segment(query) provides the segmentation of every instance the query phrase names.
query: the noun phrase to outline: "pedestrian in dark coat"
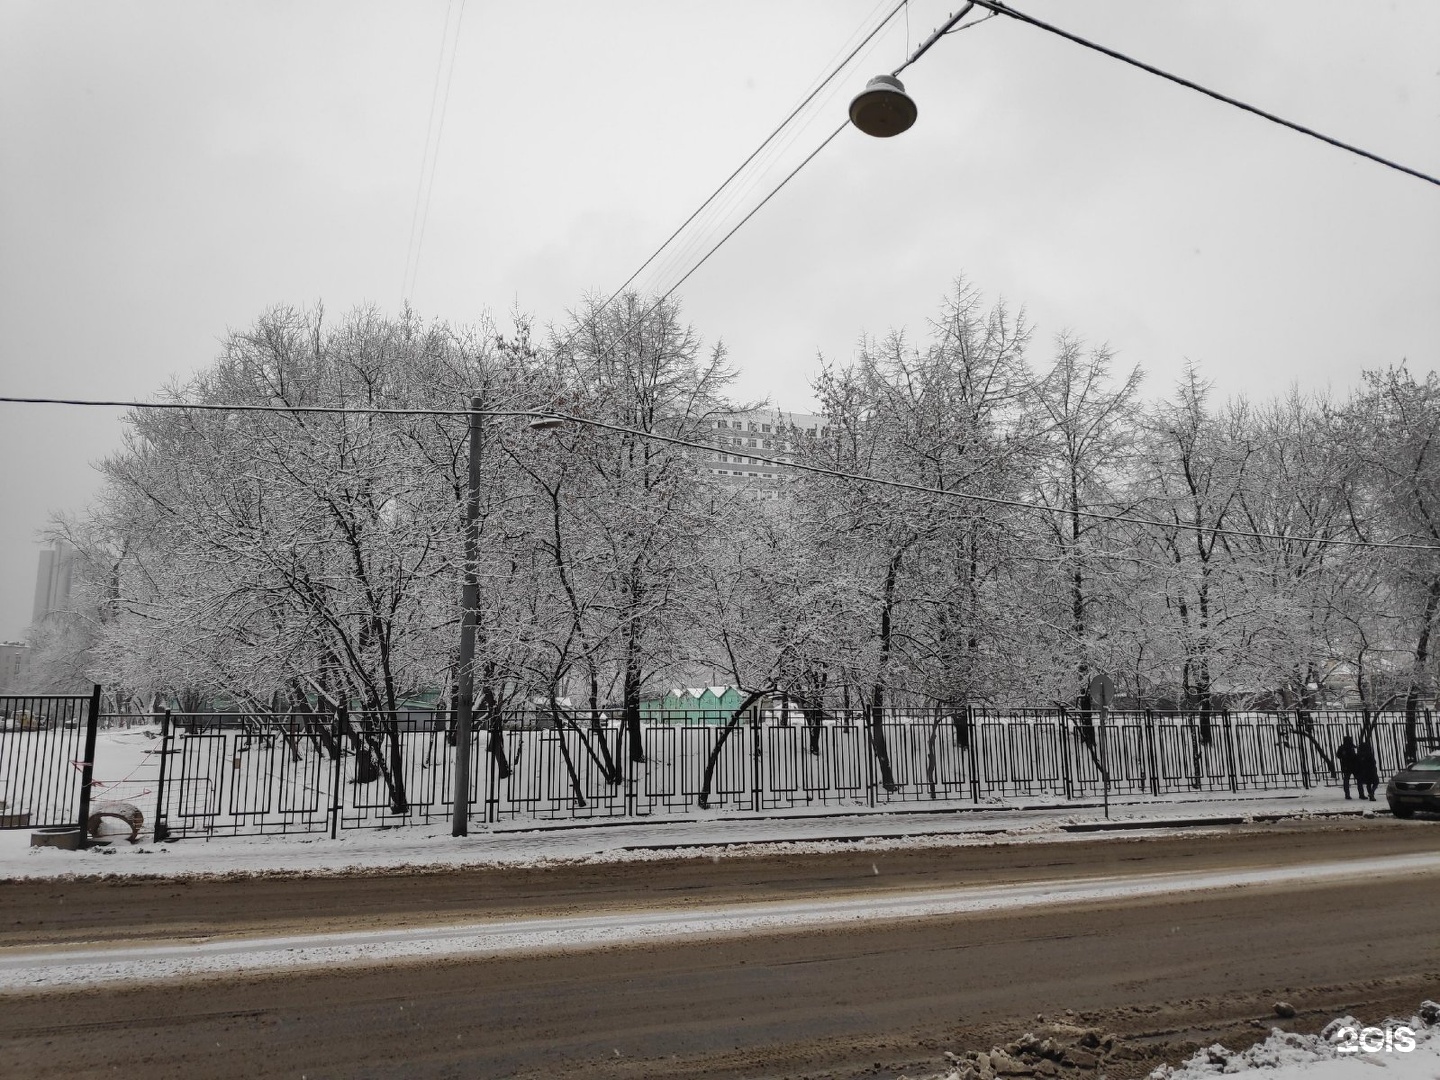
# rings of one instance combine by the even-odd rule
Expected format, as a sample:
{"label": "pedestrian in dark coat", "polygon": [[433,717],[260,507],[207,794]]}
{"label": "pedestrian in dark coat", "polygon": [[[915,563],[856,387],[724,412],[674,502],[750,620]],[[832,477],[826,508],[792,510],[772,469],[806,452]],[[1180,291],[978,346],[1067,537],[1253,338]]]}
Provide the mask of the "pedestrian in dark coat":
{"label": "pedestrian in dark coat", "polygon": [[1357,790],[1360,790],[1362,797],[1367,798],[1371,801],[1376,801],[1376,792],[1379,782],[1378,768],[1373,747],[1369,740],[1364,740],[1359,745],[1357,752],[1357,763],[1356,768]]}
{"label": "pedestrian in dark coat", "polygon": [[1351,736],[1347,734],[1337,750],[1336,756],[1340,769],[1345,798],[1350,799],[1350,785],[1353,778],[1355,782],[1358,796],[1364,799],[1364,792],[1358,777],[1358,751]]}

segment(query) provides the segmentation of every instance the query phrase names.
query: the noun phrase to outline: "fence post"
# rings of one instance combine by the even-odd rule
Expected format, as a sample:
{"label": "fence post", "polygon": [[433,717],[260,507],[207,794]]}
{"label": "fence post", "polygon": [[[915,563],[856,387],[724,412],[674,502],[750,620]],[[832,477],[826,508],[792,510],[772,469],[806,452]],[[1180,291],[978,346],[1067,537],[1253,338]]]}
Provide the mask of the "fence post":
{"label": "fence post", "polygon": [[621,746],[625,764],[625,816],[632,818],[637,817],[637,797],[636,768],[638,763],[633,760],[634,756],[633,748],[626,745],[632,736],[630,730],[630,725],[622,718],[621,723]]}
{"label": "fence post", "polygon": [[168,816],[166,812],[165,789],[168,759],[171,752],[172,733],[171,728],[171,712],[167,707],[161,718],[161,730],[160,755],[153,832],[154,841],[158,843],[168,839]]}
{"label": "fence post", "polygon": [[875,807],[875,751],[873,725],[876,720],[872,706],[862,705],[862,712],[863,721],[862,726],[865,738],[865,757],[867,765],[867,801],[870,808]]}
{"label": "fence post", "polygon": [[344,726],[343,719],[346,707],[343,702],[337,706],[333,719],[333,739],[334,753],[332,774],[331,821],[330,835],[332,840],[337,838],[342,802],[344,740]]}
{"label": "fence post", "polygon": [[88,825],[93,778],[95,750],[97,735],[101,687],[97,683],[93,688],[88,710],[84,748],[81,764],[81,783],[79,811],[80,848],[89,847]]}
{"label": "fence post", "polygon": [[1230,714],[1228,709],[1222,712],[1222,718],[1226,739],[1227,763],[1230,789],[1233,793],[1238,792],[1238,782],[1233,733]]}
{"label": "fence post", "polygon": [[1073,780],[1070,754],[1071,750],[1071,736],[1068,723],[1068,718],[1064,710],[1061,710],[1057,722],[1057,729],[1059,733],[1062,774],[1066,799],[1070,801],[1074,800]]}
{"label": "fence post", "polygon": [[752,741],[751,753],[752,767],[752,813],[762,810],[763,795],[762,758],[764,747],[758,707],[753,705],[749,709],[749,724]]}
{"label": "fence post", "polygon": [[1103,800],[1105,820],[1109,820],[1110,785],[1109,769],[1108,744],[1106,733],[1108,708],[1102,705],[1099,710],[1098,743],[1103,785]]}
{"label": "fence post", "polygon": [[1152,797],[1158,797],[1160,793],[1160,783],[1158,775],[1158,754],[1155,742],[1155,720],[1153,710],[1148,708],[1144,711],[1144,727],[1146,747],[1146,763],[1150,779],[1150,785]]}
{"label": "fence post", "polygon": [[1309,743],[1305,730],[1305,720],[1303,710],[1297,707],[1295,711],[1296,715],[1296,728],[1297,736],[1296,747],[1299,761],[1302,783],[1302,787],[1307,791],[1310,787],[1308,760]]}
{"label": "fence post", "polygon": [[969,776],[972,802],[978,805],[980,785],[979,772],[979,764],[980,745],[974,717],[974,707],[968,704],[965,707],[965,723],[967,730],[967,740],[969,748]]}

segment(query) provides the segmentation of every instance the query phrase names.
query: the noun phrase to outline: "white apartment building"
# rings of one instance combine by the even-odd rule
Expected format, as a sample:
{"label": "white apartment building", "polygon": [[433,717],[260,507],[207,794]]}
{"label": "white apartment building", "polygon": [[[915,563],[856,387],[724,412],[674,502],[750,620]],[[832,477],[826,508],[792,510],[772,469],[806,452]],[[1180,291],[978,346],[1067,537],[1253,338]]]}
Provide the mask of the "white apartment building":
{"label": "white apartment building", "polygon": [[798,439],[808,436],[822,436],[828,432],[826,417],[775,409],[765,409],[717,418],[711,422],[711,441],[718,451],[709,455],[704,466],[724,484],[760,490],[775,486],[787,471],[775,461],[783,462],[794,456]]}
{"label": "white apartment building", "polygon": [[31,651],[31,646],[22,642],[0,642],[0,693],[17,693],[24,684],[29,671]]}

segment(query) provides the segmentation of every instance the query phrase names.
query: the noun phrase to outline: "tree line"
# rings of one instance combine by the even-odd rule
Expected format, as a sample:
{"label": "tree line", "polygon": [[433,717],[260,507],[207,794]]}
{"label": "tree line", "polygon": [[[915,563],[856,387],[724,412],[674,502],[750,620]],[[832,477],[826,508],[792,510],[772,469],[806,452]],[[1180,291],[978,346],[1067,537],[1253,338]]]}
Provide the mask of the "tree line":
{"label": "tree line", "polygon": [[[226,338],[213,364],[156,395],[157,403],[266,406],[267,410],[135,409],[121,447],[99,464],[104,489],[88,509],[53,526],[81,552],[77,610],[35,629],[37,680],[98,680],[130,707],[164,699],[192,708],[223,694],[249,710],[303,712],[329,702],[389,712],[420,691],[454,694],[467,491],[467,401],[476,394],[488,413],[552,410],[599,423],[534,431],[521,418],[489,417],[479,429],[477,711],[493,719],[515,706],[611,711],[638,726],[639,702],[674,685],[721,682],[783,693],[813,715],[839,708],[1077,703],[1094,673],[1106,673],[1134,706],[1210,711],[1233,704],[1312,710],[1347,692],[1368,707],[1426,708],[1436,692],[1432,637],[1440,601],[1440,381],[1399,364],[1371,372],[1345,397],[1298,387],[1275,401],[1217,400],[1196,365],[1160,397],[1142,398],[1142,373],[1069,332],[1039,345],[1026,316],[959,280],[922,332],[862,338],[851,358],[823,364],[812,385],[825,427],[784,434],[798,463],[764,490],[721,481],[700,444],[725,449],[716,421],[763,412],[765,404],[736,400],[726,352],[683,323],[677,302],[630,295],[582,304],[561,327],[453,325],[362,309],[333,320],[322,308],[277,307]],[[322,405],[393,412],[306,412]]]}

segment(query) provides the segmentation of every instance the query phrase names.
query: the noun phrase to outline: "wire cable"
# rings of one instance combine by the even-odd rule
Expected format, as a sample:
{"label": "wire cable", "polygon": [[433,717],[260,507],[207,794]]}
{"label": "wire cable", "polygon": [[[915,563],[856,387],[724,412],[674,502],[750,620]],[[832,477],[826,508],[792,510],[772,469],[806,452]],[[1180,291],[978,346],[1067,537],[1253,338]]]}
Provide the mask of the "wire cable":
{"label": "wire cable", "polygon": [[[443,31],[440,56],[437,60],[436,78],[427,123],[426,143],[422,157],[422,167],[412,218],[410,239],[408,244],[405,276],[402,282],[402,301],[408,300],[413,292],[419,268],[430,204],[448,107],[448,102],[465,10],[466,0],[461,0],[445,79],[443,96],[440,96],[440,69],[443,64],[446,44],[450,34],[450,7],[447,6],[445,27]],[[434,128],[434,137],[432,142],[431,129],[437,96],[441,104],[439,122]],[[418,218],[418,240],[416,227]]]}
{"label": "wire cable", "polygon": [[[786,176],[736,225],[732,228],[653,303],[648,306],[630,324],[642,322],[672,295],[748,222],[849,124],[848,117],[818,146]],[[772,139],[839,73],[894,16],[906,2],[901,0],[872,32],[863,40],[771,135],[767,143]],[[943,36],[951,31],[975,6],[968,2],[958,13],[950,18],[921,45],[895,72],[902,71],[916,61]],[[654,254],[592,313],[591,318],[598,318],[624,290],[704,208],[703,204]],[[715,198],[763,148],[763,145],[713,193],[707,204]],[[555,348],[562,349],[569,345],[578,332],[578,328],[566,336]]]}
{"label": "wire cable", "polygon": [[[210,411],[380,415],[471,416],[469,409],[388,409],[369,407],[254,405],[214,403],[150,402],[0,396],[0,403],[40,404]],[[1062,513],[1116,523],[1128,523],[1207,535],[1360,548],[1440,552],[1440,547],[1387,541],[1362,541],[1225,528],[1076,509],[1060,509]],[[1057,513],[1057,507],[1001,497],[927,486],[755,454],[748,446],[741,455],[755,463],[856,482],[874,484],[925,495],[949,497],[989,505],[1047,513]],[[690,449],[729,454],[736,448],[643,431],[579,415],[543,410],[479,410],[479,415],[487,417],[521,417],[537,420],[558,420]]]}
{"label": "wire cable", "polygon": [[[372,407],[276,405],[178,402],[143,402],[137,401],[0,396],[0,403],[41,404],[76,406],[91,406],[154,410],[186,410],[224,412],[267,412],[301,414],[403,415],[469,416],[469,409],[436,409],[432,408],[392,409]],[[533,411],[486,411],[485,415],[502,416],[525,416],[537,419],[549,418],[553,414]]]}
{"label": "wire cable", "polygon": [[1440,187],[1440,179],[1329,136],[1322,133],[1148,64],[1067,31],[1010,7],[998,0],[974,0],[974,2],[996,14],[1001,14],[1036,27],[1139,69],[1335,147]]}
{"label": "wire cable", "polygon": [[807,165],[849,125],[848,117],[783,179],[753,208],[666,291],[652,306],[650,310],[657,308],[676,291],[696,272],[742,227],[747,223]]}
{"label": "wire cable", "polygon": [[448,111],[448,103],[456,59],[460,43],[466,0],[460,0],[455,33],[441,106],[424,205],[421,212],[419,235],[416,242],[415,259],[411,274],[410,291],[412,295],[416,284],[428,221],[428,216],[438,163],[438,159],[443,143],[443,132]]}
{"label": "wire cable", "polygon": [[611,295],[599,309],[602,312],[700,215],[761,153],[894,17],[909,1],[900,0],[863,40],[841,61],[830,72],[761,143],[711,194]]}
{"label": "wire cable", "polygon": [[450,13],[453,1],[447,5],[440,49],[436,63],[435,75],[427,120],[425,141],[422,150],[421,168],[412,210],[412,218],[409,235],[407,239],[406,259],[402,277],[401,299],[402,303],[408,298],[410,271],[414,250],[414,242],[418,227],[420,208],[425,188],[425,178],[429,163],[436,102],[439,96],[439,87],[445,52],[449,36]]}
{"label": "wire cable", "polygon": [[[667,299],[697,271],[762,208],[850,124],[848,116],[835,130],[766,195],[764,199],[748,213],[668,289],[660,297],[645,313],[647,315]],[[921,58],[940,38],[959,29],[968,29],[969,26],[955,27],[973,8],[975,3],[966,3],[960,11],[949,19],[910,55],[910,57],[892,73],[897,75]],[[988,17],[968,25],[972,26],[988,20]],[[613,300],[625,286],[609,299]],[[844,63],[856,54],[853,51]],[[892,10],[891,16],[887,16],[887,20],[895,14]],[[600,310],[604,310],[604,304]]]}
{"label": "wire cable", "polygon": [[891,72],[892,76],[897,76],[917,61],[936,43],[950,32],[976,5],[972,2],[967,2],[957,13],[949,17],[946,22],[938,28],[898,67]]}

